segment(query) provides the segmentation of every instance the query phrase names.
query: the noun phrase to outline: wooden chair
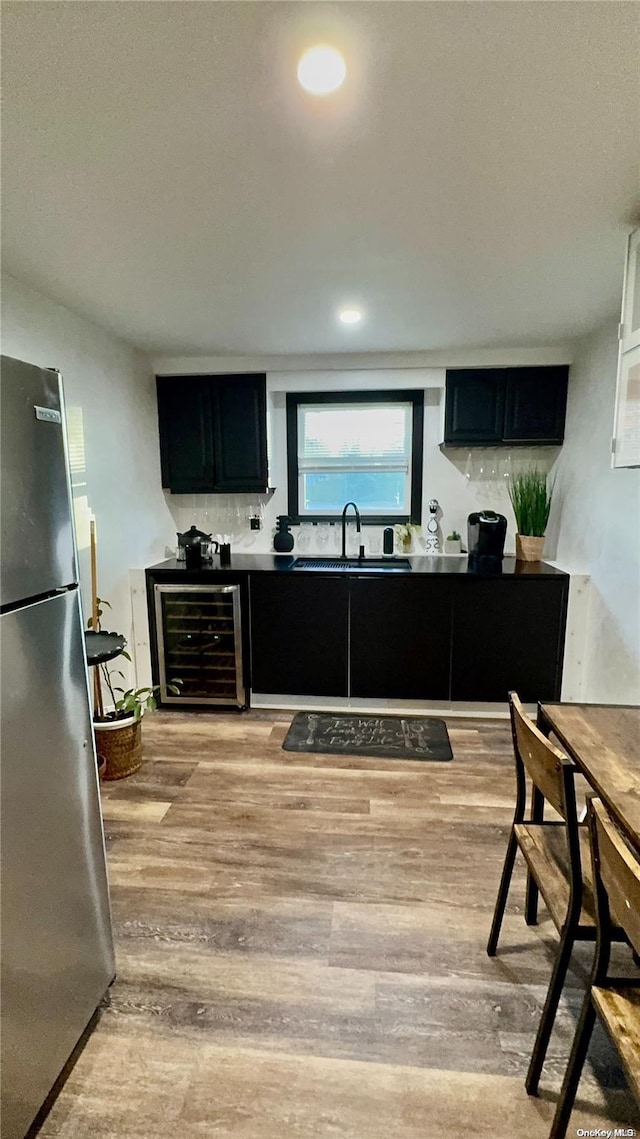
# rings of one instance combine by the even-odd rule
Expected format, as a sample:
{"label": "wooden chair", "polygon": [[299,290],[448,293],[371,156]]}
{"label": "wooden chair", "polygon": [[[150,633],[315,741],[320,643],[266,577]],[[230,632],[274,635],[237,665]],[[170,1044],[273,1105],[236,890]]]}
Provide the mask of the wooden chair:
{"label": "wooden chair", "polygon": [[640,954],[640,857],[630,849],[618,831],[602,802],[595,798],[590,801],[588,822],[590,827],[592,866],[595,884],[597,931],[596,951],[591,979],[582,1007],[562,1088],[550,1134],[550,1139],[564,1139],[594,1025],[597,1012],[616,1046],[633,1090],[640,1101],[640,981],[636,978],[630,982],[609,979],[608,974],[611,944],[621,926],[636,956]]}
{"label": "wooden chair", "polygon": [[[550,743],[525,713],[517,694],[512,692],[509,697],[517,785],[516,804],[487,949],[489,956],[495,956],[517,850],[521,850],[527,865],[527,883],[524,920],[530,925],[536,924],[539,891],[561,936],[525,1082],[527,1093],[536,1095],[559,1001],[575,940],[596,941],[595,905],[590,877],[590,860],[587,827],[578,823],[574,782],[576,771],[574,763]],[[557,821],[544,821],[544,801],[549,803],[562,818]],[[527,775],[532,783],[530,818],[525,819]],[[583,864],[589,871],[585,882]]]}

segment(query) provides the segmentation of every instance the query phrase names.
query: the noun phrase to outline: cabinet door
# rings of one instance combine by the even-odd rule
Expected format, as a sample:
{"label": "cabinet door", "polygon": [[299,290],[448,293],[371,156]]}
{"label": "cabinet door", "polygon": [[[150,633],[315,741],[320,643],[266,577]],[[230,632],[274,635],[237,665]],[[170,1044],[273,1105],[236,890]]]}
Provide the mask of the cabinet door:
{"label": "cabinet door", "polygon": [[614,434],[612,445],[612,466],[617,468],[626,467],[640,467],[640,345],[627,352],[621,353],[619,359]]}
{"label": "cabinet door", "polygon": [[348,614],[347,583],[344,578],[288,574],[253,574],[250,579],[251,661],[251,687],[254,692],[328,696],[347,696]]}
{"label": "cabinet door", "polygon": [[210,383],[208,377],[173,376],[157,378],[157,389],[161,458],[162,485],[175,493],[199,493],[213,490],[214,473],[211,412]]}
{"label": "cabinet door", "polygon": [[435,577],[413,578],[402,576],[402,578],[354,578],[350,580],[350,626],[351,696],[358,697],[413,699],[449,699],[451,612],[452,585],[449,581]]}
{"label": "cabinet door", "polygon": [[505,406],[504,437],[505,441],[541,443],[563,443],[568,379],[568,366],[538,367],[508,369],[507,376]]}
{"label": "cabinet door", "polygon": [[524,702],[553,701],[560,699],[568,585],[568,578],[535,579],[525,576],[485,580],[470,575],[455,583],[453,607],[452,664],[452,700],[506,702],[509,690],[515,690]]}
{"label": "cabinet door", "polygon": [[621,352],[625,353],[640,346],[640,227],[629,236],[627,257],[626,261],[623,297],[621,339]]}
{"label": "cabinet door", "polygon": [[492,445],[502,440],[504,413],[505,369],[458,369],[446,371],[445,441],[449,445],[481,444]]}
{"label": "cabinet door", "polygon": [[215,464],[215,490],[221,492],[255,492],[267,490],[266,406],[266,378],[263,374],[218,376],[212,378]]}

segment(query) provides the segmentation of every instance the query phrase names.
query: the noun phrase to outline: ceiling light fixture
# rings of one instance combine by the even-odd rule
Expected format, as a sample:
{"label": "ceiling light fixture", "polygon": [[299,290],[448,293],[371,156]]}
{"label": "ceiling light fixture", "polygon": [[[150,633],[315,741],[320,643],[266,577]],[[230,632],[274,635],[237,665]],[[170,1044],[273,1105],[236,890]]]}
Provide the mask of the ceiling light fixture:
{"label": "ceiling light fixture", "polygon": [[318,95],[330,94],[342,85],[346,74],[346,65],[342,54],[336,49],[328,45],[317,45],[305,52],[299,60],[297,71],[298,80],[303,88],[313,94]]}
{"label": "ceiling light fixture", "polygon": [[357,324],[362,318],[362,313],[359,309],[351,308],[345,308],[339,312],[339,319],[345,324]]}

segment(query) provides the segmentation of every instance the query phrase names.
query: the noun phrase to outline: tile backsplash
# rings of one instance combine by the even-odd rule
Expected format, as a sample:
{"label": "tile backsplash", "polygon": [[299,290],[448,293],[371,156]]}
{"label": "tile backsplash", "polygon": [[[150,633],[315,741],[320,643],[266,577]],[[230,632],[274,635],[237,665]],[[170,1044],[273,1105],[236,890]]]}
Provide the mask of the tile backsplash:
{"label": "tile backsplash", "polygon": [[[508,478],[513,471],[534,465],[549,472],[559,452],[557,447],[518,448],[511,451],[501,448],[453,449],[443,452],[438,448],[425,446],[422,527],[429,519],[428,502],[434,498],[439,502],[438,523],[441,550],[448,534],[455,529],[462,535],[463,549],[466,544],[466,522],[468,514],[475,510],[490,508],[506,515],[509,524],[505,553],[514,551],[514,522],[508,495]],[[232,548],[237,552],[260,553],[272,551],[277,515],[288,513],[286,488],[282,487],[269,494],[175,495],[165,492],[168,508],[174,520],[176,532],[184,532],[193,524],[208,534],[230,536]],[[341,541],[340,523],[332,525],[306,523],[292,527],[296,553],[339,554]],[[367,554],[376,555],[382,552],[382,527],[363,524],[363,540]],[[354,523],[350,522],[348,529],[348,553],[358,553],[358,541]],[[424,535],[414,537],[412,552],[423,553],[425,546]],[[250,530],[251,517],[260,518],[260,530]],[[167,557],[175,551],[167,549]]]}

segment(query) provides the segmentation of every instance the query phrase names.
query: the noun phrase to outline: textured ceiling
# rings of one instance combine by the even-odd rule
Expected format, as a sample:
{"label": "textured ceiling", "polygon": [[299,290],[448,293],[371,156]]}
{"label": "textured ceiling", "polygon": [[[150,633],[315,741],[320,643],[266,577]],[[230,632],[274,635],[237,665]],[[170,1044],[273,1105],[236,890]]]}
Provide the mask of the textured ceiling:
{"label": "textured ceiling", "polygon": [[[129,2],[32,2],[3,4],[3,265],[7,271],[141,347],[157,353],[287,353],[402,350],[543,343],[578,335],[618,308],[626,233],[640,202],[639,4],[610,2],[414,3]],[[350,71],[341,92],[318,102],[294,82],[300,51],[319,38],[342,48]],[[344,302],[361,303],[368,317],[359,327],[344,327],[335,320],[336,309]]]}

